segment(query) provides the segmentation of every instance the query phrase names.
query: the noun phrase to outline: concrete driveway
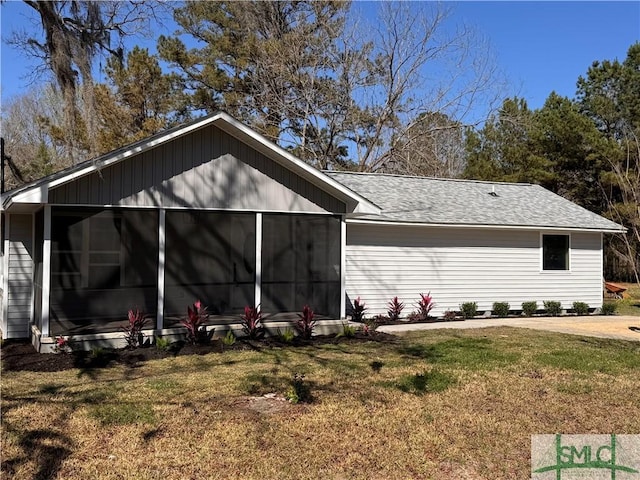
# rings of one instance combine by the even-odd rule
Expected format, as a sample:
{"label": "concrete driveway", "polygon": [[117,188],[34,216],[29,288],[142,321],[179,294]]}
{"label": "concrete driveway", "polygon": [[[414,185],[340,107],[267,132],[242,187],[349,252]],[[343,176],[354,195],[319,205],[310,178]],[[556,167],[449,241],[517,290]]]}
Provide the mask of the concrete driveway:
{"label": "concrete driveway", "polygon": [[377,330],[388,333],[398,333],[419,330],[441,329],[448,328],[454,329],[481,328],[499,326],[506,326],[550,331],[578,335],[638,341],[640,342],[640,317],[634,316],[589,316],[579,317],[568,316],[564,317],[505,318],[486,318],[449,322],[441,322],[399,325],[387,325],[379,327]]}

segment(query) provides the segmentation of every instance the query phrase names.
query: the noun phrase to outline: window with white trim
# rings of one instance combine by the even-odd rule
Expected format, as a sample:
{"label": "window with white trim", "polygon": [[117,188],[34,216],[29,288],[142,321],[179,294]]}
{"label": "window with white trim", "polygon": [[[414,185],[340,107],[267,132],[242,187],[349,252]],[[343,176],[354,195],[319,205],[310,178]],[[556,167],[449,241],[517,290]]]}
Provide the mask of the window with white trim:
{"label": "window with white trim", "polygon": [[570,268],[570,240],[569,235],[542,235],[542,271],[568,271]]}

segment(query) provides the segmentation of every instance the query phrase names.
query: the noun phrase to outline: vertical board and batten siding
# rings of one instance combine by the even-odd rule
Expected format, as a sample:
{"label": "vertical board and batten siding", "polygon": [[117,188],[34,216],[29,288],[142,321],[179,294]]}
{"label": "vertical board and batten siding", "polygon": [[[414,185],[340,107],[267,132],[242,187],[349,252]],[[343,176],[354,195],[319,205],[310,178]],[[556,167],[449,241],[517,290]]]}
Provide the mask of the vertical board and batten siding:
{"label": "vertical board and batten siding", "polygon": [[584,301],[592,307],[600,307],[602,303],[602,265],[600,233],[571,233],[571,245],[570,272],[541,272],[540,231],[466,229],[364,225],[348,224],[346,255],[346,291],[349,303],[359,295],[369,308],[369,315],[386,314],[386,303],[396,295],[405,303],[405,315],[414,310],[420,293],[431,292],[436,305],[432,313],[441,316],[446,310],[458,310],[461,302],[476,301],[480,311],[490,310],[495,301],[509,302],[512,310],[521,309],[521,302],[535,300],[541,309],[544,300],[562,301],[563,308],[571,308],[573,301]]}
{"label": "vertical board and batten siding", "polygon": [[53,189],[49,194],[50,204],[105,205],[143,207],[227,209],[237,210],[324,213],[343,213],[347,210],[344,203],[254,149],[214,126],[208,126],[105,168],[100,171]]}
{"label": "vertical board and batten siding", "polygon": [[33,268],[32,221],[32,215],[22,214],[14,214],[9,216],[9,249],[7,253],[8,273],[7,291],[5,297],[7,304],[6,330],[3,334],[4,338],[21,338],[29,336],[31,306],[32,302]]}

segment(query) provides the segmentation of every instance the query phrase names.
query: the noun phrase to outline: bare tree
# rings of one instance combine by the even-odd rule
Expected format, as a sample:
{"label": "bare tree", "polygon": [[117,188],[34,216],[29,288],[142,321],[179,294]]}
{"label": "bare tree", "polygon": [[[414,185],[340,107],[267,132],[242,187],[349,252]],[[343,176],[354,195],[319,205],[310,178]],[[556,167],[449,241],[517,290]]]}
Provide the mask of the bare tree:
{"label": "bare tree", "polygon": [[64,154],[64,150],[57,141],[55,123],[62,122],[63,100],[52,86],[34,87],[24,94],[10,99],[3,107],[1,120],[2,128],[1,135],[6,141],[6,153],[11,157],[10,168],[10,173],[7,177],[7,188],[15,188],[25,183],[70,165]]}
{"label": "bare tree", "polygon": [[640,285],[640,140],[635,132],[627,130],[627,137],[621,142],[625,152],[620,159],[609,159],[610,169],[603,177],[602,187],[608,206],[606,215],[627,228],[627,234],[617,234],[614,241],[609,242],[609,249],[625,268],[618,271],[628,270]]}
{"label": "bare tree", "polygon": [[[374,32],[374,38],[360,43],[373,46],[367,62],[359,61],[358,65],[367,69],[365,73],[355,69],[348,75],[355,102],[361,107],[356,110],[351,140],[356,149],[357,169],[365,171],[381,171],[393,163],[398,149],[414,144],[417,132],[427,136],[430,130],[425,128],[425,113],[439,113],[445,115],[452,121],[447,128],[467,126],[482,119],[471,116],[481,103],[494,104],[499,98],[497,71],[490,54],[489,46],[470,29],[463,27],[450,34],[446,32],[445,21],[451,12],[439,4],[425,3],[386,2],[381,4],[377,30],[369,28],[365,31]],[[433,132],[444,129],[442,125],[432,124]],[[362,32],[362,25],[358,25],[358,31]]]}
{"label": "bare tree", "polygon": [[85,150],[90,156],[98,151],[97,139],[96,108],[93,78],[93,64],[98,53],[108,53],[122,58],[124,46],[123,41],[125,36],[150,31],[149,25],[157,7],[155,2],[102,2],[71,0],[45,1],[24,0],[39,16],[42,28],[42,32],[14,32],[11,42],[39,60],[38,74],[47,71],[51,72],[64,100],[64,140],[68,155],[76,162]]}

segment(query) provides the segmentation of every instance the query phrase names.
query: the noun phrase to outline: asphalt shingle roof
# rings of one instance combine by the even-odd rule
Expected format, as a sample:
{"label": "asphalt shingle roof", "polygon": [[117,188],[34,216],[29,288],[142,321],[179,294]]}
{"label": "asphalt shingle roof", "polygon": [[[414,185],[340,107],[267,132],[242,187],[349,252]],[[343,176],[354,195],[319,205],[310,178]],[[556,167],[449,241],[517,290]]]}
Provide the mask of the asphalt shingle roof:
{"label": "asphalt shingle roof", "polygon": [[369,215],[361,218],[382,221],[433,224],[539,227],[589,229],[601,231],[622,231],[623,227],[537,185],[529,184],[429,178],[396,175],[341,172],[324,172],[329,176],[371,201],[383,210],[380,216]]}

